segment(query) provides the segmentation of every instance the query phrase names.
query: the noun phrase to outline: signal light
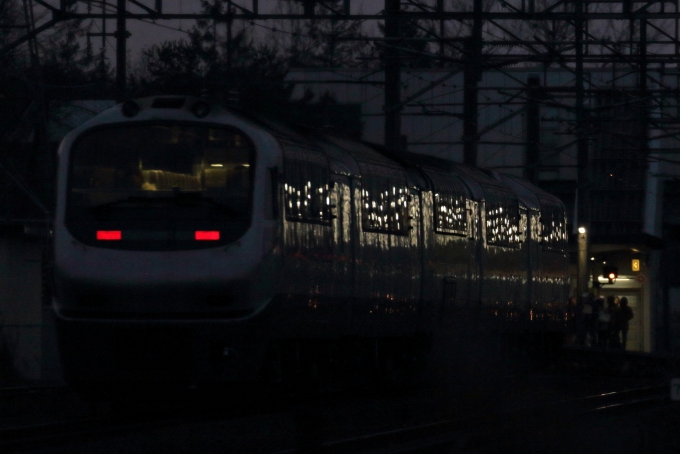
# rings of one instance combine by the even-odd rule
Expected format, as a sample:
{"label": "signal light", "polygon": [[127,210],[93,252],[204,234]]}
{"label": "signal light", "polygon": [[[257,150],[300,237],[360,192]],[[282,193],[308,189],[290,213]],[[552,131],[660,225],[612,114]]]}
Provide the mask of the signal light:
{"label": "signal light", "polygon": [[99,240],[121,240],[122,238],[122,231],[118,230],[100,230],[96,231],[96,239]]}
{"label": "signal light", "polygon": [[195,240],[205,240],[212,241],[219,240],[220,238],[220,232],[218,231],[195,231]]}
{"label": "signal light", "polygon": [[603,267],[603,273],[604,277],[608,279],[609,283],[609,284],[613,284],[617,278],[618,276],[618,271],[617,267],[609,266],[605,267]]}

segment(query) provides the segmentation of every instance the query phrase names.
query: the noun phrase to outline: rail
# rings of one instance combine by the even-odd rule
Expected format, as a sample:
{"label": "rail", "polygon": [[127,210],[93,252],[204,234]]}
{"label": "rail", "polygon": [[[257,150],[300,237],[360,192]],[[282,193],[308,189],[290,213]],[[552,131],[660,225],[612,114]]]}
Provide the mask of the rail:
{"label": "rail", "polygon": [[[436,450],[474,451],[481,449],[501,449],[518,421],[525,426],[540,426],[590,415],[595,417],[610,412],[623,412],[665,404],[670,401],[670,390],[668,385],[626,389],[555,401],[476,416],[437,420],[431,422],[366,433],[355,436],[328,440],[315,439],[308,447],[297,446],[270,452],[274,454],[288,454],[306,452],[331,453],[402,453],[429,452]],[[101,440],[120,435],[150,431],[158,428],[178,426],[196,422],[222,421],[239,416],[237,412],[205,412],[199,411],[186,414],[179,412],[158,412],[138,418],[107,415],[96,419],[91,416],[65,421],[0,428],[0,452],[16,452],[85,441]],[[34,393],[39,391],[27,389],[0,389],[0,396],[16,393]]]}

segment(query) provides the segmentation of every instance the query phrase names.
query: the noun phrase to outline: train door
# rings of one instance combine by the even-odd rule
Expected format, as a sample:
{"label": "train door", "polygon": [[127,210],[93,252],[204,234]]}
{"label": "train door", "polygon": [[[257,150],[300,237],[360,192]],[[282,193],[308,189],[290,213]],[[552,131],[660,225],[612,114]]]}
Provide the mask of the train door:
{"label": "train door", "polygon": [[481,286],[483,275],[482,258],[484,243],[482,236],[482,223],[481,212],[482,208],[479,202],[472,200],[467,200],[467,213],[469,221],[468,228],[468,246],[469,250],[468,255],[468,285],[469,289],[468,296],[468,308],[472,308],[476,306],[481,299]]}
{"label": "train door", "polygon": [[402,323],[412,327],[415,308],[419,302],[420,285],[419,270],[414,274],[414,267],[419,267],[418,245],[420,200],[419,193],[413,195],[406,183],[406,178],[402,169],[390,163],[377,164],[359,161],[361,172],[361,179],[354,193],[358,228],[358,241],[356,247],[356,289],[352,321],[354,331],[360,335],[369,334],[382,336],[403,333]]}
{"label": "train door", "polygon": [[338,240],[336,233],[338,226],[337,220],[338,185],[332,181],[327,158],[322,151],[307,144],[280,140],[284,153],[284,226],[283,230],[284,246],[284,293],[286,300],[284,317],[292,317],[283,324],[289,332],[304,332],[321,336],[338,334],[329,332],[329,326],[336,327],[342,326],[339,320],[343,316],[341,303],[336,296],[339,287],[336,275]]}
{"label": "train door", "polygon": [[334,190],[331,203],[334,211],[334,239],[333,243],[334,271],[332,276],[327,276],[334,281],[334,297],[337,301],[338,307],[344,320],[343,326],[346,334],[350,328],[352,304],[354,296],[354,280],[355,246],[356,242],[355,233],[355,216],[352,193],[353,189],[353,181],[345,175],[333,174],[331,179]]}
{"label": "train door", "polygon": [[[410,220],[409,231],[409,241],[407,254],[407,258],[409,265],[407,272],[409,276],[410,287],[408,290],[407,301],[405,311],[414,310],[420,313],[422,308],[423,255],[424,241],[422,217],[422,191],[411,188],[409,198],[409,216]],[[410,326],[414,326],[413,321],[410,317],[403,317],[411,320],[407,322]]]}
{"label": "train door", "polygon": [[431,245],[428,258],[428,272],[432,274],[434,291],[426,292],[433,304],[433,318],[440,323],[452,318],[461,318],[458,314],[469,307],[473,287],[472,282],[476,267],[476,253],[474,241],[470,241],[474,236],[475,227],[473,223],[475,216],[472,212],[474,205],[460,179],[453,175],[433,169],[426,169],[425,173],[430,181],[432,189],[431,201],[428,206],[427,218],[432,220],[428,224],[428,231],[432,231],[432,240],[426,244]]}

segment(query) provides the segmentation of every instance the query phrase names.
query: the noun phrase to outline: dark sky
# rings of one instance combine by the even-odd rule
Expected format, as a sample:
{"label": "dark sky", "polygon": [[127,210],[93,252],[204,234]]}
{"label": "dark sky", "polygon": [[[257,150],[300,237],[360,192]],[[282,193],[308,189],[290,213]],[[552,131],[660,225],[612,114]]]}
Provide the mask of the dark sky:
{"label": "dark sky", "polygon": [[[128,48],[131,54],[131,58],[133,65],[140,55],[140,51],[146,47],[168,40],[180,39],[187,36],[186,32],[191,29],[194,24],[193,20],[172,21],[168,20],[159,20],[154,23],[150,21],[129,20],[127,26],[131,36],[128,41]],[[171,14],[178,13],[197,13],[201,11],[200,0],[163,0],[163,13]],[[374,14],[379,14],[384,4],[384,0],[351,0],[351,8],[353,13]],[[274,0],[259,0],[259,9],[260,13],[275,12],[281,8],[289,5],[288,1]],[[98,19],[91,22],[85,21],[82,26],[92,25],[91,33],[100,33],[102,29],[102,20]],[[115,53],[115,39],[110,36],[106,40],[107,52],[112,60]],[[276,26],[272,21],[262,21],[252,27],[255,32],[268,30],[257,25],[268,27]],[[247,9],[252,9],[252,0],[235,0],[235,3]],[[114,32],[116,25],[114,20],[107,20],[106,29],[107,33]],[[128,1],[128,11],[135,13],[142,13],[142,9]],[[152,8],[155,4],[155,0],[138,0],[139,2]],[[94,38],[93,45],[96,50],[101,46],[101,37]],[[86,6],[83,2],[79,7],[78,12],[86,13]],[[100,13],[101,9],[97,6],[92,6],[92,13]],[[57,6],[60,2],[57,0],[51,0],[50,4]],[[115,1],[109,0],[107,4],[115,6]],[[116,10],[110,6],[107,10],[112,13]],[[236,22],[234,27],[241,27],[242,23]],[[47,15],[42,21],[46,21],[51,16]]]}

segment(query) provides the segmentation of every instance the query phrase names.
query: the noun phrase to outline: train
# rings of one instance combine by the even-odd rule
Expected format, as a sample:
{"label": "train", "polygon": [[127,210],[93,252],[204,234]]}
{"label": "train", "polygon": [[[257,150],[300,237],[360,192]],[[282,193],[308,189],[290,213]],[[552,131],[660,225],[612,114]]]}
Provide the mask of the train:
{"label": "train", "polygon": [[254,117],[200,97],[157,96],[127,101],[101,113],[66,136],[59,146],[56,211],[52,235],[53,297],[59,348],[66,380],[80,386],[132,383],[217,383],[256,380],[299,368],[300,356],[329,357],[358,345],[389,350],[389,346],[425,345],[438,332],[473,320],[494,330],[560,332],[565,327],[569,282],[568,238],[565,208],[560,199],[517,177],[428,156],[387,150],[383,147],[302,126],[288,125]]}

